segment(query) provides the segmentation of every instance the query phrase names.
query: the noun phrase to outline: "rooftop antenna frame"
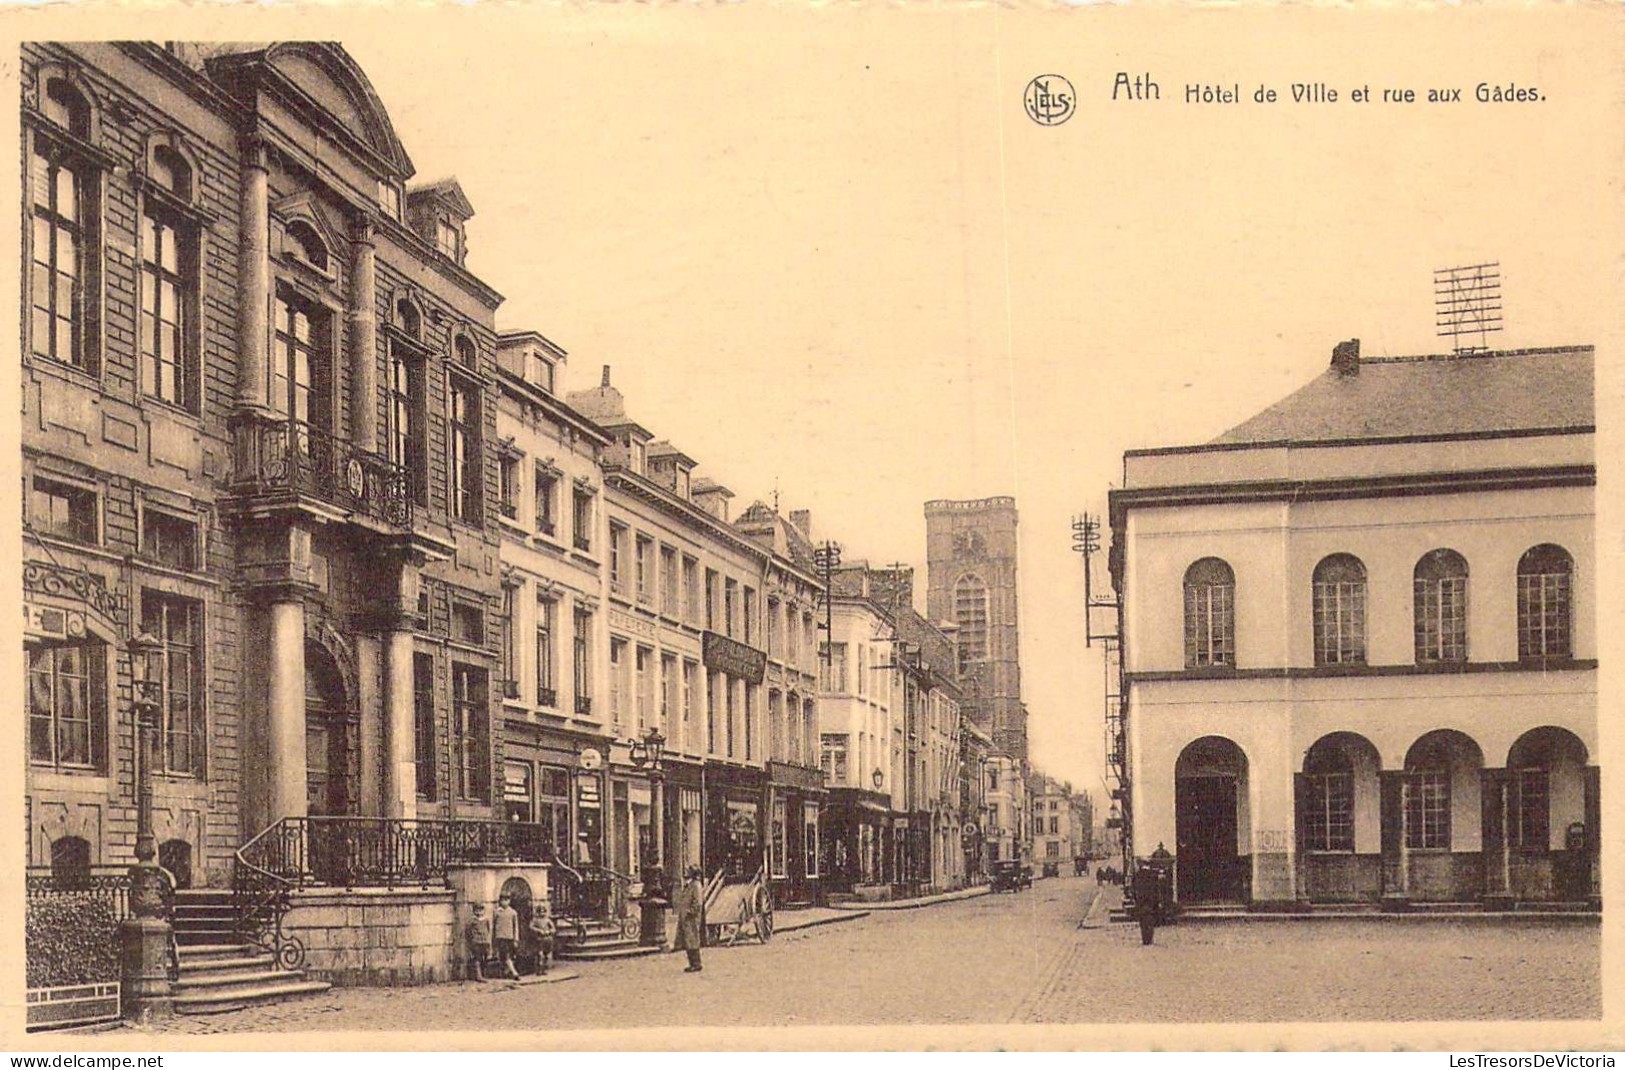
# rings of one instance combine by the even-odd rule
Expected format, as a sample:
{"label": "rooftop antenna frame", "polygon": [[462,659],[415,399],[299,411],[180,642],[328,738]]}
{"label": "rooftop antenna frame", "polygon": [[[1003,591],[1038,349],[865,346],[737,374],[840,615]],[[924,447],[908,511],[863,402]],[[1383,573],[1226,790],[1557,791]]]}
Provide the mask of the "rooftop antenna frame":
{"label": "rooftop antenna frame", "polygon": [[[1452,338],[1454,356],[1469,356],[1488,351],[1488,335],[1503,330],[1500,269],[1498,261],[1438,269],[1433,272],[1436,328],[1436,336]],[[1467,341],[1475,336],[1478,344]]]}

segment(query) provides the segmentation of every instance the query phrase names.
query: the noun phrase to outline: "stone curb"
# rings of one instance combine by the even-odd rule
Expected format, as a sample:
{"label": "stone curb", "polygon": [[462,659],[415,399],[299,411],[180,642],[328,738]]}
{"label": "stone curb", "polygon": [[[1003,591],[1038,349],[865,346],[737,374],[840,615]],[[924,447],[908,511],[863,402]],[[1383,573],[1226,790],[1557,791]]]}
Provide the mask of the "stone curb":
{"label": "stone curb", "polygon": [[908,900],[870,902],[849,904],[833,904],[831,909],[858,911],[891,910],[914,909],[946,902],[969,899],[989,894],[991,890],[989,886],[982,886]]}
{"label": "stone curb", "polygon": [[1264,912],[1178,918],[1175,926],[1185,926],[1260,923],[1265,922],[1364,922],[1387,923],[1426,923],[1441,922],[1475,924],[1535,923],[1539,925],[1600,925],[1601,913],[1499,912],[1318,912],[1304,913]]}
{"label": "stone curb", "polygon": [[[775,935],[800,931],[822,926],[857,920],[869,916],[869,911],[865,909],[846,912],[842,914],[791,924],[778,924],[774,931]],[[775,920],[782,915],[776,915]]]}

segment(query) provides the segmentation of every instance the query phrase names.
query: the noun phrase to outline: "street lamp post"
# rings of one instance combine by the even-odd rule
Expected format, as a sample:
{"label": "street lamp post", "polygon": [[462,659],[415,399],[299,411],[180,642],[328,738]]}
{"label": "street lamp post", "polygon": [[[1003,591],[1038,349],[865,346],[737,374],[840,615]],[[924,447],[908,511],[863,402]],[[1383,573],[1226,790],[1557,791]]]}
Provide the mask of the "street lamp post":
{"label": "street lamp post", "polygon": [[630,758],[633,764],[640,769],[647,769],[651,783],[652,835],[654,846],[654,861],[644,874],[640,942],[648,946],[659,946],[665,942],[666,911],[669,904],[664,873],[664,810],[662,761],[665,738],[658,728],[650,727],[643,737],[632,742]]}
{"label": "street lamp post", "polygon": [[128,641],[132,680],[132,708],[137,757],[136,781],[137,827],[134,864],[130,867],[129,915],[121,922],[122,994],[125,1017],[146,1021],[169,1014],[173,1007],[169,963],[171,928],[163,890],[168,880],[156,862],[156,842],[152,825],[152,789],[153,737],[161,704],[161,641],[144,631]]}

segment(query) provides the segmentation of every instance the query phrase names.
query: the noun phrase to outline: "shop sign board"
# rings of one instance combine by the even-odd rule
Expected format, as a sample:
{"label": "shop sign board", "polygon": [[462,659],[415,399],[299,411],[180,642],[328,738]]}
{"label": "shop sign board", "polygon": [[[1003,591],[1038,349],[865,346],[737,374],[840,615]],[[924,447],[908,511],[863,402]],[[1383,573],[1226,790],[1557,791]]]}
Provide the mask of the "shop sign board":
{"label": "shop sign board", "polygon": [[767,658],[765,652],[711,631],[704,631],[702,643],[702,653],[704,664],[708,669],[720,671],[758,685],[764,682]]}

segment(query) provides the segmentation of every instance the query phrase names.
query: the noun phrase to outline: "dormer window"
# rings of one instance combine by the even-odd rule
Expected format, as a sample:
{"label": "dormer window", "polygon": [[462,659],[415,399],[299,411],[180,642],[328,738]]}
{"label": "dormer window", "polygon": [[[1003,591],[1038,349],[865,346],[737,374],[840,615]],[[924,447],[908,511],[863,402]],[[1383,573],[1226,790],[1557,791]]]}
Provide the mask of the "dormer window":
{"label": "dormer window", "polygon": [[379,182],[379,204],[384,215],[393,220],[400,220],[401,206],[400,192],[396,186],[388,182]]}
{"label": "dormer window", "polygon": [[555,365],[538,351],[533,360],[532,380],[533,384],[550,394],[555,393]]}
{"label": "dormer window", "polygon": [[439,252],[454,261],[461,262],[460,254],[461,238],[460,231],[456,224],[448,218],[443,217],[436,221],[436,246]]}
{"label": "dormer window", "polygon": [[325,244],[312,226],[302,221],[296,221],[288,224],[286,230],[289,246],[297,257],[313,268],[325,273],[328,269],[328,252]]}

